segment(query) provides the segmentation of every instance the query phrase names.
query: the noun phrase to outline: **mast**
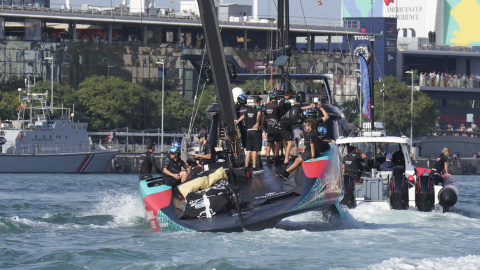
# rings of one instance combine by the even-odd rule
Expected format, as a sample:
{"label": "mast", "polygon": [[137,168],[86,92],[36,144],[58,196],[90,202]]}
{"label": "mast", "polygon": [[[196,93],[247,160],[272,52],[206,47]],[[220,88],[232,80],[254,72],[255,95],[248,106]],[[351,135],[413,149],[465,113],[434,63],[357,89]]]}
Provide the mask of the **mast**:
{"label": "mast", "polygon": [[197,1],[202,22],[203,32],[205,36],[209,59],[215,86],[219,108],[219,112],[222,123],[227,127],[231,127],[234,131],[234,122],[236,113],[230,84],[224,52],[220,35],[217,17],[213,0],[204,0],[200,1]]}
{"label": "mast", "polygon": [[[289,75],[288,73],[289,59],[291,52],[289,36],[289,30],[290,26],[289,19],[289,0],[278,0],[277,19],[277,42],[274,56],[278,59],[282,56],[287,58],[275,63],[279,66],[280,74],[287,76]],[[281,85],[283,85],[285,90],[289,89],[289,85],[286,80],[283,76],[280,80]]]}

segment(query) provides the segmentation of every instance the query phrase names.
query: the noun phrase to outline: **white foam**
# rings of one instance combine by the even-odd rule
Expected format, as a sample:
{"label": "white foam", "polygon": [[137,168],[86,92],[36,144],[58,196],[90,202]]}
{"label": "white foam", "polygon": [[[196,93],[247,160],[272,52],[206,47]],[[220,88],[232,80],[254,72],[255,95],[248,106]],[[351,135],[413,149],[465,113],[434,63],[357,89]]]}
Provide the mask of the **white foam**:
{"label": "white foam", "polygon": [[144,210],[138,194],[127,194],[114,191],[108,191],[102,199],[94,205],[93,209],[81,213],[77,216],[85,216],[108,215],[113,216],[115,219],[106,226],[111,227],[130,227],[138,223],[138,218],[144,219]]}
{"label": "white foam", "polygon": [[13,226],[15,226],[19,229],[21,229],[21,225],[25,225],[33,227],[47,227],[48,225],[48,223],[35,221],[29,219],[23,218],[18,217],[20,216],[14,216],[10,218],[10,222],[11,221]]}
{"label": "white foam", "polygon": [[367,267],[367,269],[393,269],[441,269],[446,270],[453,269],[451,270],[464,269],[477,269],[480,264],[480,257],[473,255],[468,255],[468,256],[456,258],[452,257],[432,258],[421,259],[417,260],[408,258],[393,258],[371,266]]}

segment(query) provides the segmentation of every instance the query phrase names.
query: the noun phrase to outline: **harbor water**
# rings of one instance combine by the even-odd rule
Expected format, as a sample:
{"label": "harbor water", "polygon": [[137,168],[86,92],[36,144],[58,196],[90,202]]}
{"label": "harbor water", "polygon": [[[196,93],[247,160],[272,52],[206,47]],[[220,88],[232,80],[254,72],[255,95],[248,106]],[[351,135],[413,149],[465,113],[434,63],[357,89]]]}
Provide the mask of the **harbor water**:
{"label": "harbor water", "polygon": [[480,176],[455,176],[460,186],[460,199],[449,213],[426,213],[410,211],[393,211],[366,205],[347,211],[345,220],[320,212],[310,212],[283,220],[274,228],[258,231],[248,231],[240,233],[210,233],[188,232],[159,233],[149,231],[137,190],[137,176],[133,174],[2,174],[0,184],[0,269],[269,269],[480,269]]}

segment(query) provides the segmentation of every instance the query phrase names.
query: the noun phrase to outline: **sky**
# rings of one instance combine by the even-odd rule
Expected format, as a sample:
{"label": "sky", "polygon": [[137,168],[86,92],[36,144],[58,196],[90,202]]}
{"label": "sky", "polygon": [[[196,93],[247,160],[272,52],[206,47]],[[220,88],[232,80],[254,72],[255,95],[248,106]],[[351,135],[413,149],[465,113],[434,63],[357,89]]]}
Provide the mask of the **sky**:
{"label": "sky", "polygon": [[[322,5],[318,5],[316,0],[290,0],[290,14],[291,20],[302,20],[304,16],[310,20],[326,18],[330,19],[334,16],[339,13],[340,6],[342,1],[338,0],[323,0]],[[80,9],[80,5],[85,4],[98,7],[107,7],[120,5],[123,0],[70,0],[72,6],[76,9]],[[276,17],[276,10],[277,0],[259,0],[259,17]],[[179,11],[179,0],[155,0],[155,7],[169,7],[173,8],[177,11]],[[223,0],[223,4],[234,3],[246,5],[252,5],[254,0]],[[59,3],[64,4],[66,0],[51,0],[52,5]],[[128,4],[131,0],[127,0]],[[335,19],[340,19],[339,17]]]}

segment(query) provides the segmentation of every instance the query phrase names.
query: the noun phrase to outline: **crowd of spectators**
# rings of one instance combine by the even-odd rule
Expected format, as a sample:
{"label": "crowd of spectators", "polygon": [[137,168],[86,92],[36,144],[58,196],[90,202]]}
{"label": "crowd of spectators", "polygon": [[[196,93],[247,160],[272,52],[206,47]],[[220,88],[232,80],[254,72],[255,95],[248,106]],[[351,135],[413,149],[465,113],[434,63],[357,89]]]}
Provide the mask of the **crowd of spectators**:
{"label": "crowd of spectators", "polygon": [[434,71],[429,73],[425,72],[421,72],[419,76],[419,86],[441,87],[464,88],[480,88],[480,74],[472,74],[468,75],[466,74],[460,75],[462,74],[448,73],[437,73]]}
{"label": "crowd of spectators", "polygon": [[480,130],[477,126],[477,125],[472,123],[470,127],[467,128],[463,123],[459,126],[460,127],[456,129],[450,124],[449,123],[446,127],[442,127],[437,124],[436,128],[435,129],[432,133],[433,136],[455,136],[474,137],[480,137],[479,134],[475,134],[479,132],[480,132]]}

